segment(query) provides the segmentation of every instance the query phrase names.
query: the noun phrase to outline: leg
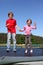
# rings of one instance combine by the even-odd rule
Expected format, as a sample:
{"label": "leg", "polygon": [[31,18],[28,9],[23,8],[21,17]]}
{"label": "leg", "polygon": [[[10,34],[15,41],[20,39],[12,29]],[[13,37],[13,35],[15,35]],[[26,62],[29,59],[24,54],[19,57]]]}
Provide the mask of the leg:
{"label": "leg", "polygon": [[31,36],[29,36],[29,40],[30,48],[30,53],[32,53],[33,52],[32,47]]}
{"label": "leg", "polygon": [[31,36],[29,36],[29,40],[30,48],[31,50],[32,48]]}
{"label": "leg", "polygon": [[8,33],[7,36],[7,49],[11,48],[10,47],[11,35],[11,33]]}
{"label": "leg", "polygon": [[25,36],[25,48],[28,49],[27,42],[27,36]]}
{"label": "leg", "polygon": [[12,33],[13,45],[13,51],[16,51],[16,37],[15,39],[16,35],[15,33]]}
{"label": "leg", "polygon": [[28,42],[27,44],[28,39],[27,41],[27,36],[25,36],[25,49],[26,47],[25,53],[29,52],[28,51],[28,44],[27,46]]}

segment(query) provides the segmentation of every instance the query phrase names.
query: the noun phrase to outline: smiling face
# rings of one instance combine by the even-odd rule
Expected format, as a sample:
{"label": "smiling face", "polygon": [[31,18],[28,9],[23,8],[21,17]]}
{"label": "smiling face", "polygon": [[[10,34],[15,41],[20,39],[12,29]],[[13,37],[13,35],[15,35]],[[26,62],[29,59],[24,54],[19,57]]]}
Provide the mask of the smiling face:
{"label": "smiling face", "polygon": [[13,18],[12,14],[10,14],[9,17],[11,20]]}
{"label": "smiling face", "polygon": [[10,19],[14,18],[13,17],[13,13],[12,12],[8,13],[9,20]]}
{"label": "smiling face", "polygon": [[28,19],[30,20],[27,20],[27,24],[29,27],[32,23],[32,20]]}

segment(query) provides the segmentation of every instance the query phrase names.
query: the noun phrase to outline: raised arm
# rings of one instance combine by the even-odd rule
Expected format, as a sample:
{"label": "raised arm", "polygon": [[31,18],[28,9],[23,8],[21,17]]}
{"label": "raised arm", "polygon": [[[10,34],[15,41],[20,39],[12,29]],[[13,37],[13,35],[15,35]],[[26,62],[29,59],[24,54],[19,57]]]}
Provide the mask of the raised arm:
{"label": "raised arm", "polygon": [[34,22],[34,26],[32,26],[32,29],[36,29],[36,22]]}
{"label": "raised arm", "polygon": [[34,26],[36,30],[36,22],[34,22]]}

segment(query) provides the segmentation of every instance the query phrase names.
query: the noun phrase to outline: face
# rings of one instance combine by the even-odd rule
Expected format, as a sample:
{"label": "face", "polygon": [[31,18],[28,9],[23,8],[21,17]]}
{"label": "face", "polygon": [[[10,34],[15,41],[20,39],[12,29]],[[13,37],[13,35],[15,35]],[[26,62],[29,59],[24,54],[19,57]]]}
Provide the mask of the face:
{"label": "face", "polygon": [[9,17],[11,20],[13,18],[12,14],[10,14]]}
{"label": "face", "polygon": [[29,26],[31,25],[31,21],[29,20],[27,23],[28,27]]}

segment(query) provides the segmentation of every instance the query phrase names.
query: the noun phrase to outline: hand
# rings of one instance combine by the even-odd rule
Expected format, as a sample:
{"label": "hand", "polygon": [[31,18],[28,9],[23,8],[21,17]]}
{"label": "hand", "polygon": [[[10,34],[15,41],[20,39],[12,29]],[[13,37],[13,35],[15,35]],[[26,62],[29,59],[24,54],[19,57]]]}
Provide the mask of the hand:
{"label": "hand", "polygon": [[22,32],[22,30],[18,30],[21,32]]}
{"label": "hand", "polygon": [[36,26],[36,22],[34,22],[35,30],[37,27]]}
{"label": "hand", "polygon": [[18,25],[16,25],[16,27],[20,32],[20,29]]}
{"label": "hand", "polygon": [[36,26],[36,22],[34,22],[34,26]]}
{"label": "hand", "polygon": [[6,26],[6,27],[9,26],[9,22]]}

